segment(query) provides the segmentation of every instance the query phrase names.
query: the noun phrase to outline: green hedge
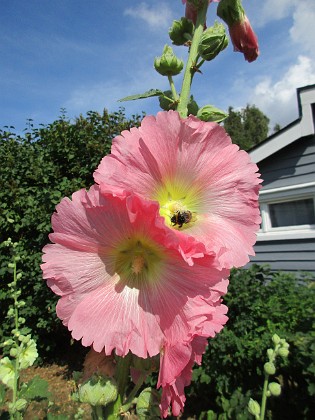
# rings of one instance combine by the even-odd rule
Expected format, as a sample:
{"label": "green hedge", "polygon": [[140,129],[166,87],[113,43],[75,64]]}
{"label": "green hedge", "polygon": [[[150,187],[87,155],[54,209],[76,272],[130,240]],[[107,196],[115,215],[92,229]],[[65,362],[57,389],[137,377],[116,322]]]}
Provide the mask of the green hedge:
{"label": "green hedge", "polygon": [[[93,183],[93,173],[103,156],[109,153],[112,139],[122,131],[139,125],[142,117],[137,114],[128,120],[125,116],[123,110],[111,114],[104,110],[102,115],[96,112],[88,112],[85,117],[81,116],[72,122],[63,113],[60,118],[47,126],[33,127],[30,120],[28,128],[22,136],[7,129],[0,131],[0,243],[10,237],[15,242],[19,242],[18,252],[22,257],[18,268],[23,271],[22,288],[22,295],[27,304],[21,311],[21,316],[25,317],[40,348],[40,357],[65,357],[70,341],[69,335],[56,317],[55,312],[56,298],[43,281],[40,268],[42,247],[48,242],[48,235],[51,230],[50,219],[57,203],[65,196],[70,196],[75,191],[84,187],[89,188]],[[6,268],[11,256],[2,248],[0,258],[0,276],[1,280],[0,303],[0,319],[4,321],[9,303],[5,285],[12,279]],[[11,325],[5,321],[0,323],[0,336],[7,337],[10,333]]]}
{"label": "green hedge", "polygon": [[290,343],[290,354],[288,359],[279,366],[276,377],[283,386],[282,397],[272,399],[268,403],[272,410],[272,418],[280,420],[314,418],[315,374],[315,280],[306,274],[297,276],[286,273],[271,273],[268,267],[253,266],[249,269],[236,270],[231,273],[229,290],[224,300],[229,308],[229,321],[221,333],[214,339],[210,340],[202,365],[194,370],[194,381],[189,391],[188,410],[194,414],[213,409],[214,413],[227,413],[230,409],[230,416],[221,418],[237,418],[244,419],[253,417],[247,417],[245,408],[249,398],[249,391],[253,391],[252,396],[260,401],[263,382],[263,365],[266,360],[266,349],[272,347],[271,338],[275,332]]}

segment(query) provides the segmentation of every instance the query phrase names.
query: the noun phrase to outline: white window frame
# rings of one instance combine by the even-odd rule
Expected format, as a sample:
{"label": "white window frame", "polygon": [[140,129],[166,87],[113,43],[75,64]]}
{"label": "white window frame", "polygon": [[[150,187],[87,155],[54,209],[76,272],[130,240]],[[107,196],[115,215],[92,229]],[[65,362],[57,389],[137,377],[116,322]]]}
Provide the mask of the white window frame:
{"label": "white window frame", "polygon": [[272,227],[269,211],[269,205],[271,204],[280,203],[305,199],[313,199],[314,207],[315,209],[315,182],[308,183],[283,187],[271,189],[264,189],[260,191],[259,198],[262,220],[261,228],[257,235],[257,241],[283,240],[315,238],[315,224],[296,225],[292,226]]}

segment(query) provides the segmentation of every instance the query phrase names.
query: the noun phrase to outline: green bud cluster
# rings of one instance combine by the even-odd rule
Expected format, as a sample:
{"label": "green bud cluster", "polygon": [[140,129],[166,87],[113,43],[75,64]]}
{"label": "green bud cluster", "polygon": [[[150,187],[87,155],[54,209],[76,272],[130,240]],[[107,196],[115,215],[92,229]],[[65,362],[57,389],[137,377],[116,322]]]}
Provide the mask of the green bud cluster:
{"label": "green bud cluster", "polygon": [[217,108],[212,105],[206,105],[198,110],[197,115],[198,118],[203,121],[207,121],[216,122],[218,123],[223,121],[228,115],[223,111]]}
{"label": "green bud cluster", "polygon": [[192,39],[194,30],[194,25],[191,20],[190,20],[185,17],[183,17],[179,20],[175,20],[169,30],[169,35],[171,40],[174,45],[178,45],[178,46],[186,44],[186,43]]}
{"label": "green bud cluster", "polygon": [[208,28],[203,32],[198,48],[198,53],[204,60],[208,61],[212,60],[222,51],[227,47],[229,41],[223,24],[216,22],[213,26]]}
{"label": "green bud cluster", "polygon": [[101,376],[97,375],[93,375],[90,379],[79,387],[76,396],[79,401],[83,403],[88,403],[93,406],[105,406],[112,402],[116,400],[118,395],[117,385],[114,379],[109,377]]}
{"label": "green bud cluster", "polygon": [[158,57],[155,58],[154,62],[154,66],[157,72],[164,76],[173,76],[179,74],[182,70],[184,66],[184,61],[176,57],[171,47],[167,45],[166,44],[163,50],[162,56]]}

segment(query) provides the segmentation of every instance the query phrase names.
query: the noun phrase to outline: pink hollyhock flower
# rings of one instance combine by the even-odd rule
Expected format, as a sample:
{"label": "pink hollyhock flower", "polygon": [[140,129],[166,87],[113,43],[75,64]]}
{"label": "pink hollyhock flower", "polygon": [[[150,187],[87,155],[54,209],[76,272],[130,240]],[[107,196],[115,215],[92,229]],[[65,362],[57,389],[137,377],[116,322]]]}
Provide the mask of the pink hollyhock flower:
{"label": "pink hollyhock flower", "polygon": [[[184,389],[187,386],[191,384],[192,368],[195,363],[201,365],[202,355],[205,351],[207,340],[205,337],[201,337],[195,336],[190,343],[182,344],[166,349],[164,356],[161,356],[161,365],[158,386],[162,385],[162,393],[160,409],[162,417],[167,417],[169,406],[171,406],[172,414],[177,417],[183,409],[186,399]],[[168,370],[173,373],[174,367],[177,368],[176,376],[175,378],[167,374]]]}
{"label": "pink hollyhock flower", "polygon": [[[191,2],[187,2],[187,0],[182,0],[182,4],[186,4],[185,12],[185,16],[186,18],[191,20],[195,25],[196,23],[198,10],[195,5]],[[212,1],[220,1],[218,0],[209,0],[209,5],[211,2]]]}
{"label": "pink hollyhock flower", "polygon": [[255,61],[259,55],[259,49],[257,36],[256,36],[246,15],[245,14],[244,20],[239,22],[235,22],[233,25],[229,26],[229,31],[232,42],[235,50],[243,53],[246,61],[251,62]]}
{"label": "pink hollyhock flower", "polygon": [[217,10],[217,15],[227,23],[232,42],[235,50],[243,53],[246,61],[250,62],[256,60],[259,54],[258,40],[245,13],[241,0],[221,0]]}
{"label": "pink hollyhock flower", "polygon": [[[228,271],[219,271],[211,267],[213,256],[203,257],[189,237],[179,240],[176,234],[165,226],[163,218],[159,214],[158,203],[145,200],[132,194],[117,189],[114,194],[101,194],[100,187],[95,185],[89,191],[81,190],[72,195],[72,200],[64,197],[52,217],[53,233],[49,236],[52,243],[44,247],[42,270],[48,285],[60,298],[56,310],[58,316],[72,333],[73,339],[82,340],[83,346],[93,346],[95,351],[111,355],[114,349],[117,355],[124,356],[130,351],[141,358],[157,355],[164,346],[187,341],[195,334],[218,329],[226,322],[226,316],[220,318],[219,325],[216,313],[226,289]],[[194,264],[190,266],[184,258],[187,254],[194,255]],[[221,311],[226,312],[226,308],[222,305]]]}
{"label": "pink hollyhock flower", "polygon": [[218,268],[240,267],[249,261],[248,255],[254,255],[253,246],[256,240],[256,232],[261,221],[258,204],[258,193],[261,181],[255,164],[251,162],[248,154],[232,143],[224,129],[216,123],[203,122],[192,116],[183,120],[176,111],[159,112],[156,117],[150,116],[144,118],[140,128],[132,128],[114,139],[111,154],[103,158],[94,175],[95,182],[102,183],[101,189],[120,187],[134,192],[145,198],[158,201],[160,206],[160,214],[164,217],[166,225],[181,236],[191,236],[205,245],[205,253],[210,255],[215,254]]}

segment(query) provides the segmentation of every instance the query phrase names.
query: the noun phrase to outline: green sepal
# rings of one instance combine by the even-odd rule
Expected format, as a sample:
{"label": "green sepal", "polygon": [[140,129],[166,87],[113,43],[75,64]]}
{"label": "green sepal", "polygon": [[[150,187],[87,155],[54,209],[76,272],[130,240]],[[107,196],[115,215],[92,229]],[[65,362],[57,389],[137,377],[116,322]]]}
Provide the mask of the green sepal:
{"label": "green sepal", "polygon": [[139,94],[128,96],[118,100],[118,102],[128,101],[132,100],[143,99],[151,97],[163,95],[163,91],[162,91],[158,89],[150,89],[150,90],[141,94]]}
{"label": "green sepal", "polygon": [[194,25],[191,20],[190,20],[185,17],[183,17],[179,20],[175,20],[169,30],[169,35],[171,40],[174,45],[179,45],[177,46],[183,45],[188,41],[192,40],[194,29]]}

